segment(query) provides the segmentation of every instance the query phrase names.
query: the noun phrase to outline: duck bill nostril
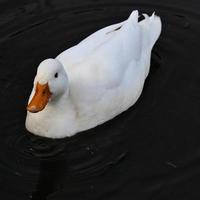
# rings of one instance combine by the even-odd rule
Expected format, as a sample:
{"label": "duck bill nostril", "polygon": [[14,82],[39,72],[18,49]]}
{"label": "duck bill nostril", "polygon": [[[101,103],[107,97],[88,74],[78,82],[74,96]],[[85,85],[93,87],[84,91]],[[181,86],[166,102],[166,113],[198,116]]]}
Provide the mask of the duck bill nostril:
{"label": "duck bill nostril", "polygon": [[34,113],[36,113],[42,111],[46,106],[47,105],[52,94],[49,89],[48,83],[44,84],[44,85],[37,83],[36,87],[36,91],[33,97],[27,107],[27,111]]}

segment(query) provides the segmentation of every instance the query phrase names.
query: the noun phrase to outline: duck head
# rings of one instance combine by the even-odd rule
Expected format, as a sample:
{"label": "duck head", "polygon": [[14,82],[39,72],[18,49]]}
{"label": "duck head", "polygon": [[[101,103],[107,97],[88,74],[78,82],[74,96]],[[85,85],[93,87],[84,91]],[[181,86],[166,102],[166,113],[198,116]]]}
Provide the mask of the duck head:
{"label": "duck head", "polygon": [[58,60],[54,59],[47,59],[40,63],[40,64],[37,70],[37,73],[35,77],[34,82],[33,89],[28,102],[27,111],[31,112],[32,113],[36,113],[42,111],[46,107],[48,103],[57,101],[61,96],[67,93],[68,93],[68,78],[63,66]]}

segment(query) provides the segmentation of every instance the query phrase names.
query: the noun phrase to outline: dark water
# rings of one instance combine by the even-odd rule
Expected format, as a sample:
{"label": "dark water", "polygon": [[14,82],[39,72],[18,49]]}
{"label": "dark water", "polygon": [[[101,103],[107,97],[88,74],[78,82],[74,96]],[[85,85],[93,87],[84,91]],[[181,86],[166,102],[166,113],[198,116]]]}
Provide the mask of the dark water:
{"label": "dark water", "polygon": [[[62,0],[42,0],[16,1],[0,0],[0,114],[0,123],[1,127],[0,140],[0,199],[5,200],[91,200],[142,200],[184,200],[200,198],[200,96],[200,58],[199,54],[200,44],[200,3],[196,0],[188,1],[184,0],[164,1],[130,0],[101,1],[87,0],[82,1]],[[43,139],[27,133],[24,126],[26,103],[32,87],[32,83],[38,64],[43,60],[50,57],[54,57],[67,48],[71,47],[93,32],[103,27],[126,19],[134,8],[150,14],[155,10],[161,17],[163,24],[163,30],[160,38],[153,50],[151,70],[140,99],[133,107],[113,120],[101,126],[69,138],[58,140]]]}

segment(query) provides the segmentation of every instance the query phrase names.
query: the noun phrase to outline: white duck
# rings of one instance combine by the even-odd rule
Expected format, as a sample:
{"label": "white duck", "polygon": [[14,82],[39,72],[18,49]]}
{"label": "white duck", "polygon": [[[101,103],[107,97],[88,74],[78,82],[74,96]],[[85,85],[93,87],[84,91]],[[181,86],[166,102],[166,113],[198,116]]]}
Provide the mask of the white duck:
{"label": "white duck", "polygon": [[77,45],[63,52],[54,59],[48,59],[43,61],[39,66],[35,77],[34,84],[27,108],[26,128],[34,134],[46,137],[56,138],[60,138],[72,136],[79,132],[92,128],[109,120],[131,107],[138,99],[142,91],[145,79],[149,72],[151,52],[152,48],[159,36],[161,31],[161,21],[159,17],[154,15],[150,16],[144,14],[145,19],[138,23],[138,11],[133,11],[128,20],[121,23],[109,26],[98,31],[88,37]]}

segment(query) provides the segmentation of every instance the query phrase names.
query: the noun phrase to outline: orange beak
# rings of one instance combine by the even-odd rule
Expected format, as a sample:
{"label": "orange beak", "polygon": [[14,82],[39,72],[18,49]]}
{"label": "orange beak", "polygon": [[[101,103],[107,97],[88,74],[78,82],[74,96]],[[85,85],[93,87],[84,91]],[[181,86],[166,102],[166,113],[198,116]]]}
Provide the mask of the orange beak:
{"label": "orange beak", "polygon": [[49,89],[48,83],[44,84],[44,85],[37,83],[36,87],[36,91],[32,99],[29,104],[28,103],[27,109],[29,112],[36,113],[43,110],[49,101],[50,98],[52,94]]}

